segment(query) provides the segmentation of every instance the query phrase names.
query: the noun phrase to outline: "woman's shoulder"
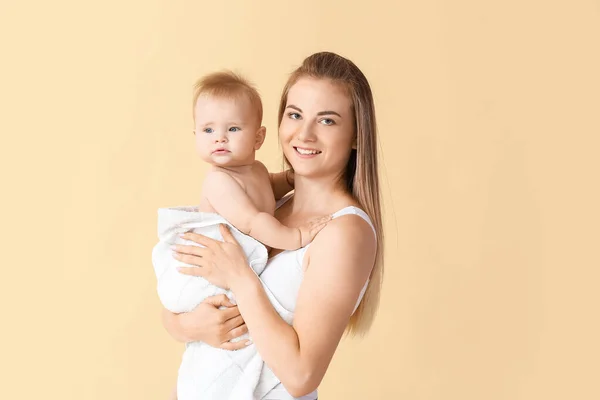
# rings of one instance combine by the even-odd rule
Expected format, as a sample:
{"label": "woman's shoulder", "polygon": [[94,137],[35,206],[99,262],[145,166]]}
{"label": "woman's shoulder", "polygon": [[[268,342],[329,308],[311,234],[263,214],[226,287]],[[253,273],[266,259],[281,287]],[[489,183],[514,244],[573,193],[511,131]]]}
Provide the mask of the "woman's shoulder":
{"label": "woman's shoulder", "polygon": [[376,247],[375,228],[366,212],[356,205],[349,205],[340,209],[332,214],[332,219],[317,235],[312,244],[312,248],[317,246],[323,249],[320,251],[331,252],[348,251],[352,252],[357,248],[368,252],[372,249],[374,254]]}
{"label": "woman's shoulder", "polygon": [[371,237],[375,239],[374,234],[375,230],[371,220],[364,210],[357,206],[347,206],[332,214],[332,219],[321,232],[327,232],[328,236],[335,235],[343,238],[346,240],[359,240],[364,241]]}
{"label": "woman's shoulder", "polygon": [[[373,236],[376,231],[373,223],[370,217],[367,213],[361,206],[358,201],[349,195],[338,197],[337,201],[332,201],[332,221],[338,221],[337,225],[341,226],[340,230],[354,228],[354,232]],[[345,221],[342,223],[338,222],[340,221]]]}
{"label": "woman's shoulder", "polygon": [[[334,217],[317,235],[307,250],[305,264],[306,269],[316,268],[318,270],[327,270],[335,276],[341,276],[348,280],[356,283],[357,287],[362,287],[370,272],[375,262],[377,247],[377,242],[370,222],[357,213],[350,212]],[[357,207],[349,206],[341,210],[351,210],[356,211]]]}
{"label": "woman's shoulder", "polygon": [[[344,216],[354,216],[366,222],[371,229],[372,233],[376,235],[376,231],[372,221],[368,214],[358,205],[350,205],[340,209],[332,214],[333,219],[338,219]],[[355,218],[350,219],[354,222],[359,221]]]}

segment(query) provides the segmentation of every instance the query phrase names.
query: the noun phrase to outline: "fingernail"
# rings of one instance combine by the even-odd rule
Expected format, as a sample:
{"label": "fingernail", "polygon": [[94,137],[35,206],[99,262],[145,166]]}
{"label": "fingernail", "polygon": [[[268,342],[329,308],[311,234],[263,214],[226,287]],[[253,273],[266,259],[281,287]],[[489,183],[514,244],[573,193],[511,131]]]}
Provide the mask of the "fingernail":
{"label": "fingernail", "polygon": [[230,302],[235,305],[237,305],[237,301],[236,303],[235,299],[231,298],[233,299],[230,299]]}
{"label": "fingernail", "polygon": [[245,343],[245,346],[250,346],[248,345],[252,344],[252,342],[253,341],[249,340]]}
{"label": "fingernail", "polygon": [[176,245],[171,245],[170,248],[172,250],[176,250]]}

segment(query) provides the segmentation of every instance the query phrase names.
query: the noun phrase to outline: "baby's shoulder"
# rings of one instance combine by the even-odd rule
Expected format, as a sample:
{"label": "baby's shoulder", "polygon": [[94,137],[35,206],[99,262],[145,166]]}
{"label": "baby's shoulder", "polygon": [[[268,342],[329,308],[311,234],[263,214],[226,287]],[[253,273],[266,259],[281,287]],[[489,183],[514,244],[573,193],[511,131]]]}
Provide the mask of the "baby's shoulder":
{"label": "baby's shoulder", "polygon": [[261,162],[257,160],[255,160],[253,164],[253,170],[258,173],[263,174],[267,174],[267,176],[269,172],[266,166]]}
{"label": "baby's shoulder", "polygon": [[205,186],[212,187],[224,185],[239,184],[243,189],[245,186],[243,180],[238,176],[237,176],[226,169],[217,167],[213,167],[207,171],[204,181]]}
{"label": "baby's shoulder", "polygon": [[257,183],[264,184],[268,183],[269,186],[271,186],[271,181],[270,174],[267,168],[263,163],[259,161],[255,161],[252,169],[253,181]]}

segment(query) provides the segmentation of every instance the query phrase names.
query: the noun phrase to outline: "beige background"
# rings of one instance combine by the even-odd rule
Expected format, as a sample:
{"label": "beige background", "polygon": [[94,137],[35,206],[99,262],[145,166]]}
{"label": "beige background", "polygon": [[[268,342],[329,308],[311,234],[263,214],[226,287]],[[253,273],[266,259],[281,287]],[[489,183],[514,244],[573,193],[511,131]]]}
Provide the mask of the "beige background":
{"label": "beige background", "polygon": [[404,1],[398,2],[166,1],[59,2],[3,2],[0,6],[0,104],[3,274],[0,289],[2,330],[0,399],[165,399],[173,386],[182,348],[162,330],[149,252],[156,240],[156,208],[163,206],[195,203],[205,168],[193,152],[190,108],[191,84],[200,75],[223,67],[234,68],[255,80],[264,98],[268,139],[258,157],[274,170],[282,165],[276,137],[276,105],[287,74],[313,51],[332,50],[353,59],[363,70],[373,85],[380,125],[387,261],[382,306],[372,333],[364,341],[344,340],[321,387],[321,399],[491,400],[536,399],[598,399],[600,366],[599,269],[600,2],[596,1]]}

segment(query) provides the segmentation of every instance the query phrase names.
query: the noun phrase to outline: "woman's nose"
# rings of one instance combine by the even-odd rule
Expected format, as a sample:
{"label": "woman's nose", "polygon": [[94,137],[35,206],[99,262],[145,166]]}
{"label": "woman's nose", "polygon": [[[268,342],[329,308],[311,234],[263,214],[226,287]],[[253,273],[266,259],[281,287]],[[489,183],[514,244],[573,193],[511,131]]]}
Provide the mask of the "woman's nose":
{"label": "woman's nose", "polygon": [[299,129],[297,133],[297,138],[302,141],[315,141],[316,137],[313,130],[312,124],[308,123],[304,123]]}

